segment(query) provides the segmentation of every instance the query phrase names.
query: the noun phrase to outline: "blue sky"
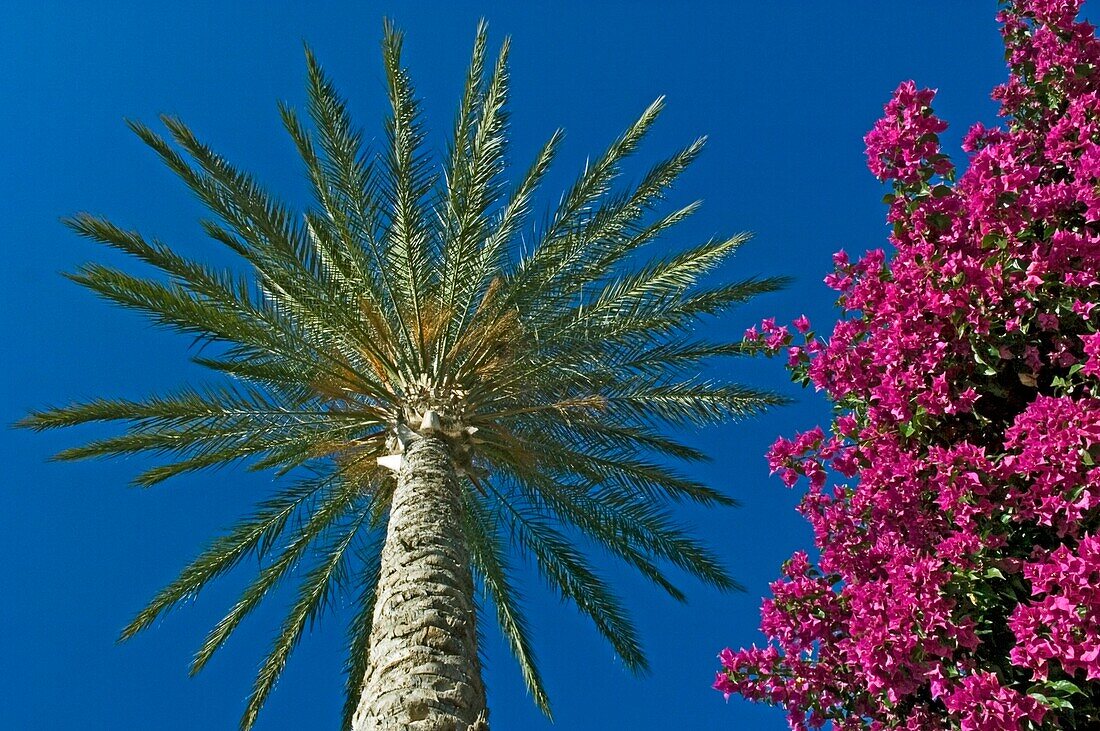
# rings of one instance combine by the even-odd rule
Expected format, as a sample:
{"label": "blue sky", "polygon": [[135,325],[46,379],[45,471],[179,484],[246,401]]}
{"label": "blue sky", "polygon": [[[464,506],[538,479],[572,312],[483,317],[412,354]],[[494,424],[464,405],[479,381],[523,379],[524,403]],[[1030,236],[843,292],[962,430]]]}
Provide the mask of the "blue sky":
{"label": "blue sky", "polygon": [[[568,136],[547,190],[558,191],[657,95],[667,94],[668,108],[631,173],[703,133],[709,148],[672,196],[673,203],[705,198],[704,209],[669,242],[683,247],[715,234],[749,230],[757,236],[722,275],[791,274],[798,280],[789,291],[754,302],[712,325],[737,333],[768,313],[786,321],[804,312],[822,329],[835,315],[822,280],[838,247],[856,253],[885,244],[881,189],[864,168],[861,139],[890,93],[905,78],[940,89],[937,112],[953,125],[945,137],[952,152],[970,122],[996,120],[988,90],[1005,76],[992,2],[684,2],[551,2],[7,3],[0,12],[0,190],[6,258],[0,291],[5,328],[0,420],[10,424],[32,407],[101,395],[134,397],[205,377],[187,360],[190,343],[106,305],[57,275],[89,260],[118,260],[66,231],[57,218],[81,210],[104,214],[198,256],[221,261],[197,228],[198,205],[123,125],[123,117],[154,121],[159,112],[178,114],[220,151],[295,202],[307,188],[275,109],[277,99],[304,106],[303,39],[312,45],[370,135],[380,135],[385,100],[378,45],[383,15],[408,31],[407,54],[438,148],[443,150],[478,17],[489,19],[494,45],[507,33],[513,37],[513,160],[522,167],[558,125]],[[77,434],[38,435],[1,431],[0,570],[0,728],[233,729],[286,598],[281,594],[246,624],[200,677],[187,677],[188,658],[255,566],[237,572],[133,642],[115,645],[118,629],[205,544],[270,489],[271,477],[230,470],[180,479],[145,492],[126,486],[142,462],[46,463],[49,454],[77,442]],[[646,678],[632,677],[573,609],[560,603],[532,572],[522,575],[538,652],[560,729],[783,729],[782,712],[723,698],[709,689],[720,648],[758,642],[758,605],[785,557],[810,543],[809,529],[793,511],[798,496],[767,476],[763,453],[774,437],[825,422],[828,407],[818,395],[790,386],[778,361],[733,363],[739,379],[796,396],[797,404],[757,420],[691,435],[715,460],[698,473],[744,502],[739,510],[686,510],[683,515],[722,554],[749,592],[723,595],[686,580],[690,601],[679,605],[617,566],[604,564],[636,617],[654,669]],[[258,729],[335,728],[341,701],[341,614],[301,645],[257,725]],[[496,729],[550,729],[526,697],[515,665],[491,625],[484,636],[491,717]]]}

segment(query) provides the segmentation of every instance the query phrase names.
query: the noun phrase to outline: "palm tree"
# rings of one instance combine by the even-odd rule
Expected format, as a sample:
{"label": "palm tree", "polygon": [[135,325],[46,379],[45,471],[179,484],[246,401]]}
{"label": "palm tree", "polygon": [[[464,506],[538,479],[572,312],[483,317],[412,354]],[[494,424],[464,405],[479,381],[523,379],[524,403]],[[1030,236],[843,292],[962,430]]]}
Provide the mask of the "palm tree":
{"label": "palm tree", "polygon": [[533,198],[563,137],[555,132],[511,192],[504,190],[508,41],[490,69],[486,65],[486,27],[479,27],[452,140],[439,177],[425,152],[417,101],[401,59],[402,36],[386,23],[382,46],[390,103],[384,151],[369,152],[327,76],[307,48],[309,127],[286,105],[279,109],[312,184],[316,205],[297,215],[211,149],[177,118],[162,118],[171,140],[138,123],[129,124],[216,217],[202,222],[206,234],[244,259],[249,275],[220,271],[182,257],[164,244],[85,213],[67,221],[78,234],[132,255],[161,273],[145,279],[100,264],[87,264],[70,278],[111,301],[209,343],[194,360],[220,374],[222,383],[137,400],[100,399],[31,413],[21,425],[40,430],[97,422],[123,422],[125,432],[59,453],[64,460],[149,453],[172,458],[134,478],[138,486],[235,461],[296,476],[204,551],[121,632],[128,639],[251,555],[265,558],[258,575],[205,640],[192,665],[197,672],[271,590],[293,576],[298,593],[256,680],[241,726],[249,729],[305,629],[332,603],[352,604],[344,726],[356,729],[465,729],[485,726],[486,702],[478,661],[476,585],[495,612],[536,704],[550,714],[511,577],[513,553],[532,560],[546,580],[590,618],[629,669],[647,668],[636,632],[622,606],[577,545],[582,536],[631,565],[678,600],[684,596],[662,573],[668,563],[722,590],[737,586],[713,555],[674,523],[670,503],[732,504],[731,498],[674,470],[670,460],[703,460],[704,454],[667,434],[668,426],[705,425],[753,414],[782,400],[773,394],[696,376],[703,361],[739,352],[737,344],[692,334],[701,318],[783,285],[780,277],[700,285],[747,237],[718,239],[638,266],[636,253],[696,210],[695,203],[655,218],[650,213],[704,145],[701,138],[655,166],[631,189],[616,194],[612,184],[663,106],[659,98],[581,175],[540,226],[528,222]]}

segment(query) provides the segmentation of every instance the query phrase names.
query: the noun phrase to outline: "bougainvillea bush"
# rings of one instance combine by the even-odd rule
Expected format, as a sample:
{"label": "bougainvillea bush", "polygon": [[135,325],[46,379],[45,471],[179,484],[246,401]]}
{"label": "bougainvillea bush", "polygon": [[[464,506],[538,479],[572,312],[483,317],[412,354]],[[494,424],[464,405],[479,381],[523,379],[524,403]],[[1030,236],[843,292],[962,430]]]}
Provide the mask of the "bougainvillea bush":
{"label": "bougainvillea bush", "polygon": [[964,137],[967,166],[959,176],[937,137],[947,126],[932,111],[934,92],[903,82],[865,140],[870,171],[894,187],[887,199],[893,255],[873,250],[854,262],[840,251],[827,284],[838,291],[843,315],[825,340],[802,317],[789,328],[768,320],[745,334],[748,348],[785,356],[794,379],[824,391],[837,409],[830,431],[815,429],[774,443],[767,458],[786,485],[809,484],[799,510],[813,526],[818,557],[795,553],[761,609],[766,646],[721,652],[716,690],[785,707],[791,728],[882,729],[1100,729],[1100,331],[1100,45],[1092,25],[1077,21],[1083,0],[1022,0],[1002,4],[1000,14],[1011,77],[994,91],[1005,124],[993,129],[977,124]]}

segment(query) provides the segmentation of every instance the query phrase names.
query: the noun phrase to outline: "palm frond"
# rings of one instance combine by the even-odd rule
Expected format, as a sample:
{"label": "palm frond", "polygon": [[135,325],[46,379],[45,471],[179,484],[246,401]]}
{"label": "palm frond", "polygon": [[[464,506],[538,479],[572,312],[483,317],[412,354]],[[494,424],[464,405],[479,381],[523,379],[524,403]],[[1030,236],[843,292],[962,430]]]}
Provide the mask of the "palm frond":
{"label": "palm frond", "polygon": [[255,609],[262,600],[300,561],[311,544],[325,535],[332,525],[354,511],[358,514],[363,507],[356,502],[362,486],[349,480],[340,480],[318,504],[305,522],[294,530],[293,535],[276,559],[270,564],[262,568],[257,578],[246,589],[239,600],[211,631],[194,657],[191,668],[192,675],[199,672],[235,630],[243,619]]}
{"label": "palm frond", "polygon": [[584,256],[586,238],[569,235],[579,226],[592,205],[611,189],[611,185],[619,173],[621,162],[636,151],[641,140],[655,121],[664,105],[664,98],[660,97],[647,107],[640,117],[617,139],[594,164],[588,165],[562,200],[532,252],[521,260],[511,281],[508,301],[531,300],[547,290],[560,274],[569,271],[576,262]]}
{"label": "palm frond", "polygon": [[483,61],[486,27],[481,24],[453,143],[452,163],[447,175],[448,191],[443,246],[440,258],[441,272],[440,311],[449,315],[450,323],[444,330],[436,358],[441,361],[453,341],[461,333],[462,319],[453,317],[460,307],[465,308],[484,281],[485,270],[480,266],[482,246],[488,237],[491,224],[490,209],[500,196],[499,176],[504,172],[504,156],[506,151],[508,78],[507,64],[509,45],[507,40],[503,43],[487,86],[482,90]]}
{"label": "palm frond", "polygon": [[686,601],[686,595],[667,578],[665,574],[649,556],[656,554],[652,546],[639,545],[639,532],[625,527],[617,514],[591,497],[586,487],[556,481],[542,474],[522,470],[517,476],[516,486],[532,504],[540,507],[545,515],[555,517],[565,524],[575,526],[591,540],[612,555],[622,560],[677,601]]}
{"label": "palm frond", "polygon": [[[475,279],[483,281],[488,277],[488,273],[499,269],[506,245],[513,239],[530,213],[532,200],[542,181],[549,170],[564,136],[560,129],[555,131],[543,145],[522,179],[513,191],[479,254],[478,260],[479,274]],[[472,296],[459,308],[463,315],[456,319],[459,329],[467,323],[466,317]]]}
{"label": "palm frond", "polygon": [[[309,113],[318,130],[320,145],[324,155],[317,175],[331,192],[322,200],[327,216],[346,240],[346,250],[357,264],[359,284],[373,309],[388,326],[390,341],[398,336],[405,347],[398,349],[398,355],[412,349],[414,342],[400,313],[397,286],[389,266],[382,227],[382,203],[375,167],[362,141],[362,134],[354,129],[344,102],[308,47],[306,53],[309,80]],[[411,364],[401,363],[404,368],[411,369]]]}
{"label": "palm frond", "polygon": [[608,410],[612,412],[620,410],[634,417],[650,422],[661,422],[678,426],[690,425],[705,426],[741,419],[760,414],[766,409],[788,403],[789,399],[761,390],[733,384],[693,380],[651,386],[646,382],[616,391],[607,397]]}
{"label": "palm frond", "polygon": [[167,611],[181,602],[198,594],[201,589],[236,566],[240,561],[253,554],[263,555],[278,537],[291,517],[328,484],[328,479],[310,479],[297,482],[262,503],[256,513],[242,520],[228,533],[220,537],[181,572],[177,579],[158,592],[151,602],[124,628],[119,639],[124,641],[150,626]]}
{"label": "palm frond", "polygon": [[573,602],[581,612],[587,615],[629,669],[635,672],[646,672],[648,665],[636,629],[620,602],[589,565],[575,545],[551,525],[546,518],[517,504],[493,489],[498,515],[520,546],[530,552],[540,572],[552,587],[564,598]]}
{"label": "palm frond", "polygon": [[465,502],[466,534],[474,565],[480,576],[489,598],[496,606],[498,624],[520,666],[528,691],[541,711],[552,721],[552,715],[549,703],[531,646],[527,624],[509,578],[505,543],[495,516],[478,500],[468,494]]}
{"label": "palm frond", "polygon": [[[486,435],[483,448],[500,469],[513,470],[536,482],[543,479],[581,484],[611,485],[629,493],[657,500],[690,501],[706,505],[736,505],[735,500],[700,482],[683,477],[667,466],[658,464],[625,450],[601,450],[597,443],[586,443],[573,446],[568,439],[570,429],[543,421],[536,426],[519,424],[515,434]],[[538,447],[527,446],[536,434]]]}
{"label": "palm frond", "polygon": [[259,670],[240,725],[241,731],[250,731],[260,710],[283,671],[288,658],[307,626],[315,620],[335,590],[334,586],[345,563],[347,551],[370,514],[369,508],[365,508],[346,525],[335,530],[327,545],[321,552],[322,558],[305,576],[299,586],[297,600],[284,620],[272,649]]}
{"label": "palm frond", "polygon": [[576,239],[571,256],[558,263],[557,269],[546,275],[544,289],[554,293],[550,296],[543,295],[538,310],[550,314],[561,308],[568,307],[583,290],[609,277],[614,280],[615,266],[635,251],[650,243],[697,211],[701,203],[697,201],[682,207],[651,223],[642,225],[641,221],[663,197],[669,188],[700,154],[706,138],[699,138],[685,149],[654,166],[633,190],[610,198],[579,223],[567,236]]}
{"label": "palm frond", "polygon": [[394,272],[398,311],[406,314],[411,320],[419,370],[427,370],[423,301],[431,284],[427,279],[430,270],[431,239],[423,201],[435,183],[429,171],[430,160],[422,150],[424,134],[419,107],[408,73],[401,61],[403,35],[387,20],[383,33],[382,52],[388,91],[392,112],[385,125],[390,144],[383,159],[386,174],[380,187],[381,194],[388,204],[388,218],[385,267]]}

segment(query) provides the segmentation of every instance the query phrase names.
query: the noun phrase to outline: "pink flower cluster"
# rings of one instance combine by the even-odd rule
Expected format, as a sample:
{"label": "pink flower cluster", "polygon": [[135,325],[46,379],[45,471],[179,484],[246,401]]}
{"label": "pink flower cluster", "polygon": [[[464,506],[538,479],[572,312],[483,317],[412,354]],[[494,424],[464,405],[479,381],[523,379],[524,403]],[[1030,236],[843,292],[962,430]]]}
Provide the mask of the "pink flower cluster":
{"label": "pink flower cluster", "polygon": [[777,440],[767,454],[770,467],[788,487],[807,481],[799,509],[813,527],[817,557],[799,551],[787,563],[760,615],[766,646],[723,652],[715,689],[786,708],[791,729],[953,729],[1100,728],[1100,334],[1094,310],[1100,294],[1100,43],[1091,24],[1077,21],[1081,0],[1015,0],[999,12],[1011,76],[993,94],[1001,103],[1004,128],[972,127],[963,143],[969,161],[960,177],[938,142],[945,125],[933,112],[934,91],[900,85],[865,141],[870,172],[894,185],[887,199],[893,254],[874,249],[855,261],[839,251],[827,281],[844,313],[827,339],[818,337],[803,316],[787,327],[768,319],[745,334],[746,350],[785,355],[794,379],[824,392],[837,408],[833,425]]}
{"label": "pink flower cluster", "polygon": [[1018,641],[1010,654],[1012,663],[1031,669],[1037,678],[1049,678],[1052,664],[1071,675],[1083,675],[1087,681],[1100,681],[1100,539],[1092,535],[1085,535],[1073,550],[1064,544],[1052,552],[1040,552],[1042,559],[1024,564],[1023,574],[1031,584],[1033,597],[1030,601],[1017,605],[1008,623]]}
{"label": "pink flower cluster", "polygon": [[1058,537],[1079,536],[1087,529],[1100,503],[1100,468],[1092,465],[1092,452],[1100,453],[1100,400],[1089,398],[1074,399],[1039,395],[1015,420],[1005,434],[1005,452],[998,471],[1007,486],[1004,508],[1012,510],[1013,522],[1033,521],[1039,525],[1053,527]]}
{"label": "pink flower cluster", "polygon": [[890,102],[885,107],[886,116],[877,122],[873,128],[865,137],[868,165],[872,173],[882,180],[893,179],[906,184],[918,184],[929,179],[932,174],[946,174],[952,170],[950,160],[940,152],[938,134],[947,129],[947,124],[933,114],[930,106],[935,94],[932,90],[918,89],[913,81],[908,81],[899,86]]}
{"label": "pink flower cluster", "polygon": [[1042,721],[1045,714],[1045,708],[1036,698],[1022,694],[1001,684],[996,674],[987,672],[978,672],[962,678],[951,693],[943,699],[947,710],[958,717],[960,731],[997,731],[1018,728],[1027,721],[1038,723]]}

